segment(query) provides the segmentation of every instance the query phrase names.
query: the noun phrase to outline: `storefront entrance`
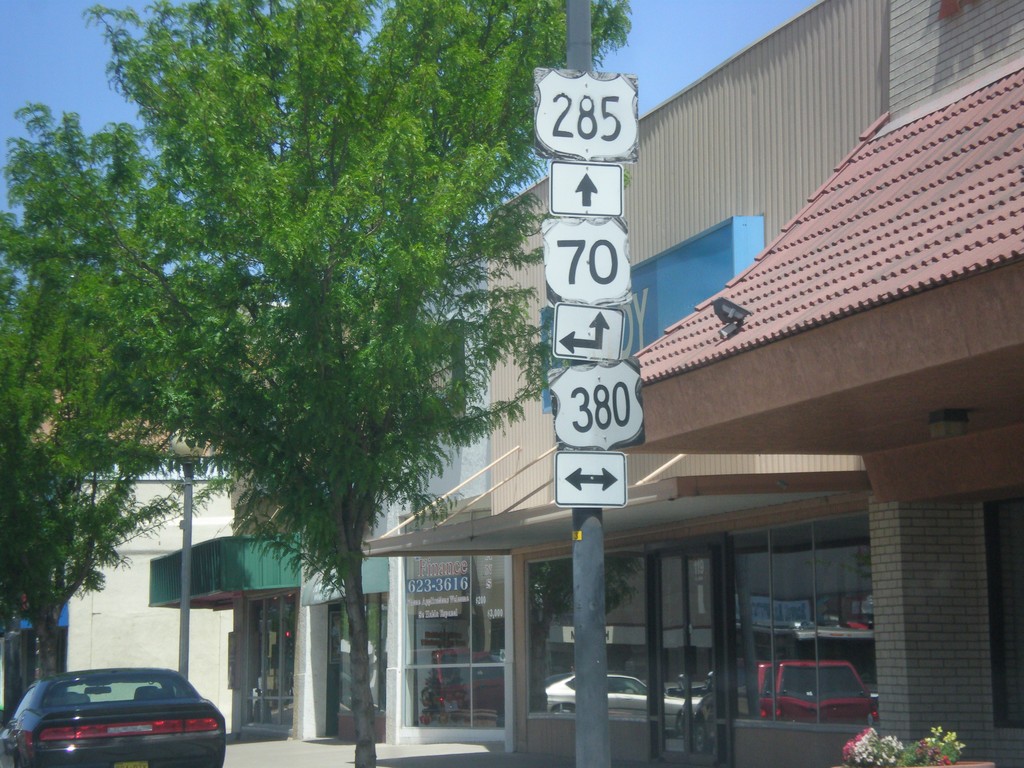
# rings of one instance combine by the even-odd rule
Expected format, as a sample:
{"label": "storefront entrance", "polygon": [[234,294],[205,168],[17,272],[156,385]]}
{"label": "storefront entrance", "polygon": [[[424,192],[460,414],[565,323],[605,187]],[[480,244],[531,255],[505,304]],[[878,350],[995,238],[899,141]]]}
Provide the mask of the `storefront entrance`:
{"label": "storefront entrance", "polygon": [[652,590],[655,611],[652,667],[665,689],[660,701],[650,702],[657,731],[652,746],[657,753],[673,761],[679,760],[692,764],[714,765],[719,762],[720,741],[715,671],[720,668],[723,654],[720,629],[717,624],[720,591],[717,587],[722,563],[720,546],[656,554],[649,563],[649,574],[655,579],[656,589]]}
{"label": "storefront entrance", "polygon": [[247,691],[246,724],[252,726],[270,726],[287,730],[292,726],[294,699],[293,681],[294,673],[296,595],[290,594],[251,600],[249,604]]}

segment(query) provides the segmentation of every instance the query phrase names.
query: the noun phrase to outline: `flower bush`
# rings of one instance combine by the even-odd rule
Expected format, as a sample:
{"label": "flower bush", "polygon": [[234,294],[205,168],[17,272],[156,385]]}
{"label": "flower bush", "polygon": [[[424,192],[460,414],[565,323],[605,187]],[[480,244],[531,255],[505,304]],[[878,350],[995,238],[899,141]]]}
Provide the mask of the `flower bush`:
{"label": "flower bush", "polygon": [[848,742],[843,748],[843,765],[852,768],[879,768],[913,766],[954,765],[959,759],[965,744],[958,741],[956,732],[944,732],[940,726],[932,727],[930,735],[905,747],[895,736],[880,736],[873,727],[866,729]]}
{"label": "flower bush", "polygon": [[855,768],[879,768],[887,766],[899,766],[905,750],[904,745],[894,736],[881,737],[873,728],[867,728],[846,744],[843,750],[843,765]]}
{"label": "flower bush", "polygon": [[965,744],[958,741],[956,732],[943,732],[942,727],[936,726],[931,729],[931,735],[920,740],[905,751],[906,761],[902,765],[911,766],[942,765],[951,765],[957,763]]}

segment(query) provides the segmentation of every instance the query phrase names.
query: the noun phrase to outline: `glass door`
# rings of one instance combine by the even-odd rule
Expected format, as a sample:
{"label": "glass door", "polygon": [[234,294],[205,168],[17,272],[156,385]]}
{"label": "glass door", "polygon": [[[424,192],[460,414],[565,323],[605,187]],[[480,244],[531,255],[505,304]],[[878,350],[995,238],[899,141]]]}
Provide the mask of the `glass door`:
{"label": "glass door", "polygon": [[293,685],[295,651],[294,642],[296,604],[293,594],[251,601],[250,606],[250,650],[248,663],[249,677],[249,725],[292,726],[294,694]]}
{"label": "glass door", "polygon": [[665,688],[660,720],[664,753],[689,758],[700,758],[699,763],[714,763],[717,757],[714,676],[716,655],[714,641],[713,558],[708,550],[662,556],[660,563],[660,590],[658,599],[660,611],[660,666]]}

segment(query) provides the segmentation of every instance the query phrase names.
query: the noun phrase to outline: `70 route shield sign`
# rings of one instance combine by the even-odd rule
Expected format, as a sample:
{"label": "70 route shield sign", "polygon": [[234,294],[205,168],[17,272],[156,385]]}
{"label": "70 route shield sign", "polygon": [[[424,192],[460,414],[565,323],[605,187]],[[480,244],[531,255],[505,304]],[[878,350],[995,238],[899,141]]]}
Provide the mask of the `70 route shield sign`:
{"label": "70 route shield sign", "polygon": [[564,446],[583,449],[609,450],[643,443],[645,438],[639,362],[633,357],[612,363],[587,364],[552,370],[549,374],[549,385],[552,396],[555,430],[558,441]]}
{"label": "70 route shield sign", "polygon": [[548,298],[554,303],[561,301],[595,304],[622,304],[628,301],[631,289],[631,271],[628,259],[628,240],[626,227],[621,220],[613,218],[588,219],[578,218],[546,219],[542,226],[545,270]]}

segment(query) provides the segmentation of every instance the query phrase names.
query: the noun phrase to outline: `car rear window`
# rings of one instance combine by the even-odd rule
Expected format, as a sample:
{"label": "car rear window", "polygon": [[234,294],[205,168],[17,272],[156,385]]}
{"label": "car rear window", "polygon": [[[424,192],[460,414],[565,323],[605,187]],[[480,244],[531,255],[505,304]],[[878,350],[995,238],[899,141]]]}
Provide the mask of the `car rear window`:
{"label": "car rear window", "polygon": [[859,682],[850,668],[846,667],[826,667],[821,670],[821,678],[822,694],[823,698],[834,697],[856,697],[864,694],[864,688]]}
{"label": "car rear window", "polygon": [[146,673],[135,675],[120,674],[108,676],[86,677],[52,683],[47,689],[42,702],[43,706],[76,706],[86,704],[185,698],[193,698],[195,694],[192,688],[182,679],[167,675]]}
{"label": "car rear window", "polygon": [[[780,695],[789,697],[811,699],[815,697],[818,683],[820,677],[822,698],[856,697],[864,694],[864,689],[857,679],[852,669],[846,666],[823,666],[817,668],[813,666],[800,667],[788,666],[783,669]],[[770,695],[770,679],[766,679],[762,695]]]}
{"label": "car rear window", "polygon": [[814,698],[816,685],[816,670],[812,667],[790,667],[783,670],[780,695],[797,698]]}

